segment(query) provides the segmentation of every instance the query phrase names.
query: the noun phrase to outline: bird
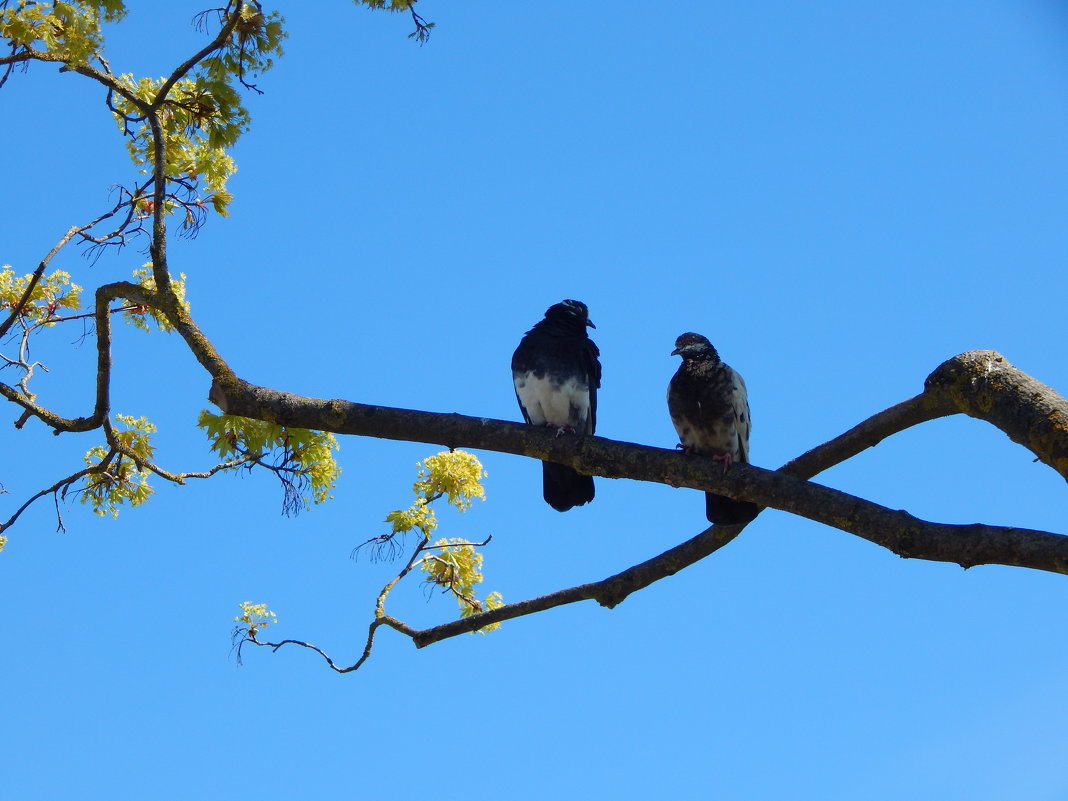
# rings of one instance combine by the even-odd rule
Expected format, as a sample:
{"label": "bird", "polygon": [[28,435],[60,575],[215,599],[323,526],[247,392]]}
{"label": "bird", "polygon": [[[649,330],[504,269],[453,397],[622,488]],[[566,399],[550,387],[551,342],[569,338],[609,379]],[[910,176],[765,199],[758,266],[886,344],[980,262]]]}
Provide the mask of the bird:
{"label": "bird", "polygon": [[[597,391],[600,385],[601,371],[598,347],[589,337],[586,328],[597,328],[590,319],[587,306],[581,301],[567,299],[549,307],[543,318],[525,333],[513,355],[511,365],[516,396],[526,424],[549,426],[559,434],[570,433],[593,435],[596,425]],[[571,467],[543,461],[543,498],[552,508],[562,512],[592,501],[595,493],[593,477],[579,473]]]}
{"label": "bird", "polygon": [[[721,461],[725,471],[733,462],[748,463],[751,422],[746,386],[742,376],[721,360],[716,349],[704,335],[688,332],[677,337],[672,355],[680,355],[683,362],[669,383],[667,397],[670,416],[680,439],[680,446],[685,452],[706,455]],[[758,513],[757,504],[741,501],[711,492],[706,492],[706,518],[715,525],[735,525],[750,522]]]}

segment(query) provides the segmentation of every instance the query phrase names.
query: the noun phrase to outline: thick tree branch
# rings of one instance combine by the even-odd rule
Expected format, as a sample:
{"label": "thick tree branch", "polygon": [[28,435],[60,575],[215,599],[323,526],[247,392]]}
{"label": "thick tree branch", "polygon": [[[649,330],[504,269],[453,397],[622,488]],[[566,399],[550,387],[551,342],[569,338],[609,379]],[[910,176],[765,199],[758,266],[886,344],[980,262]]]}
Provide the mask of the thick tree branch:
{"label": "thick tree branch", "polygon": [[[1068,537],[1047,532],[975,524],[955,525],[925,522],[902,511],[891,510],[850,495],[777,472],[738,465],[730,473],[756,473],[763,493],[770,488],[769,504],[853,533],[893,551],[903,557],[955,562],[965,567],[981,564],[1005,564],[1068,573]],[[657,556],[603,580],[569,588],[423,630],[413,630],[404,624],[393,627],[411,637],[418,648],[493,624],[585,600],[593,600],[611,609],[631,594],[700,561],[735,538],[743,527],[713,527]],[[366,650],[360,661],[345,671],[357,668],[369,656]],[[690,458],[665,450],[661,453],[684,459]]]}
{"label": "thick tree branch", "polygon": [[843,434],[787,463],[779,471],[802,478],[809,478],[877,444],[887,437],[915,425],[955,413],[962,413],[988,422],[1002,430],[1014,441],[1028,448],[1041,460],[1068,479],[1068,402],[1054,390],[1014,367],[995,351],[970,351],[947,360],[926,379],[924,393],[874,415]]}
{"label": "thick tree branch", "polygon": [[[715,460],[596,437],[561,437],[546,429],[497,420],[364,405],[343,401],[306,398],[251,385],[236,379],[215,382],[210,398],[227,413],[268,420],[285,426],[505,452],[566,464],[590,475],[648,481],[717,492],[797,514],[860,536],[906,557],[952,562],[963,565],[1006,564],[1068,574],[1068,537],[1046,532],[978,524],[962,526],[933,523],[795,477],[812,475],[911,425],[961,410],[997,425],[1011,424],[1028,433],[1051,419],[1050,409],[1066,407],[1064,399],[989,352],[972,352],[951,359],[933,373],[923,394],[883,412],[774,472],[740,464],[724,475]],[[1068,453],[1068,430],[1055,428],[1044,438],[1037,438],[1049,454]],[[582,594],[603,591],[599,583],[565,591],[575,600],[599,596]],[[671,572],[662,572],[671,558],[647,568],[654,581]],[[631,591],[614,601],[617,586],[602,597],[611,606]],[[495,620],[474,615],[475,629]],[[1002,406],[1015,403],[1016,414],[1007,417]],[[553,594],[551,605],[572,602]],[[507,608],[486,615],[513,614]]]}
{"label": "thick tree branch", "polygon": [[[966,568],[981,564],[1012,565],[1068,574],[1068,537],[1048,532],[974,524],[954,525],[928,522],[837,491],[775,472],[760,471],[771,484],[775,501],[771,505],[863,537],[904,557],[957,563]],[[416,632],[412,638],[418,648],[444,639],[477,630],[487,625],[584,600],[594,600],[611,609],[632,593],[699,561],[734,539],[743,527],[710,527],[695,537],[655,557],[601,581],[573,587]]]}
{"label": "thick tree branch", "polygon": [[[93,412],[89,417],[65,418],[38,404],[24,393],[4,383],[0,383],[0,395],[22,407],[28,415],[36,416],[57,433],[66,432],[83,432],[96,429],[102,425],[110,410],[111,344],[110,302],[118,298],[124,298],[141,305],[156,307],[159,303],[156,293],[142,286],[128,282],[116,282],[98,287],[95,296],[94,315],[96,319],[97,352],[96,395]],[[26,422],[26,414],[18,422],[19,427]]]}
{"label": "thick tree branch", "polygon": [[[9,68],[17,64],[27,62],[35,59],[34,53],[22,51],[5,56],[0,56],[0,66],[8,66]],[[4,77],[6,78],[6,72]]]}
{"label": "thick tree branch", "polygon": [[958,355],[939,366],[925,381],[925,394],[935,394],[944,398],[960,412],[985,421],[1002,430],[1015,442],[1029,449],[1042,461],[1068,480],[1068,401],[1054,390],[1011,365],[1000,353],[988,350],[977,350]]}

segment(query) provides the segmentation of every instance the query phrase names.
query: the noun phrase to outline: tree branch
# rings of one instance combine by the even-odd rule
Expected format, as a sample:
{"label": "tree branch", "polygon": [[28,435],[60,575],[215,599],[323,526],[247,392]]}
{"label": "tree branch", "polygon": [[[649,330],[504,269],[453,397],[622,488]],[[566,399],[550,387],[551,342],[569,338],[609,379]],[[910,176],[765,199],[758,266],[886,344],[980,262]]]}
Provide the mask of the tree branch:
{"label": "tree branch", "polygon": [[1015,442],[1029,449],[1042,461],[1068,480],[1068,401],[1054,390],[1011,365],[1001,354],[990,350],[978,350],[961,354],[946,361],[932,372],[925,382],[925,392],[944,397],[960,412],[985,421],[1002,430]]}
{"label": "tree branch", "polygon": [[[0,534],[11,527],[26,509],[39,499],[49,494],[54,495],[63,489],[66,496],[66,488],[85,476],[105,471],[116,453],[112,451],[98,464],[78,471],[58,481],[51,486],[40,491],[31,497],[6,521],[0,524]],[[58,497],[57,499],[57,515],[58,513]],[[62,521],[59,528],[62,529]]]}
{"label": "tree branch", "polygon": [[339,666],[326,652],[314,645],[303,641],[288,639],[277,642],[264,642],[257,639],[255,630],[251,629],[247,630],[243,640],[261,646],[267,646],[276,651],[284,645],[294,644],[314,651],[324,658],[330,668],[339,673],[346,673],[356,671],[370,658],[377,629],[382,625],[386,625],[412,638],[419,633],[406,624],[385,613],[385,601],[392,589],[410,572],[417,562],[419,555],[427,546],[429,538],[424,534],[403,568],[382,589],[376,599],[375,616],[369,626],[364,650],[355,663],[346,667]]}
{"label": "tree branch", "polygon": [[[737,465],[724,475],[717,462],[709,458],[595,437],[561,437],[544,428],[496,420],[307,398],[251,385],[237,379],[214,382],[210,398],[227,413],[262,419],[286,426],[504,452],[565,464],[587,474],[655,482],[719,493],[787,511],[852,533],[907,557],[952,562],[967,566],[997,563],[1068,574],[1068,537],[1048,532],[978,524],[961,526],[929,522],[796,477],[811,476],[910,426],[960,410],[1002,427],[1008,426],[1015,441],[1041,446],[1035,453],[1054,466],[1068,460],[1068,426],[1051,425],[1050,420],[1068,421],[1068,403],[1055,392],[1007,364],[998,353],[979,351],[960,355],[940,366],[927,381],[925,393],[877,415],[774,472],[748,465]],[[476,629],[496,620],[472,616]],[[606,593],[607,606],[618,603],[621,598]],[[553,594],[553,605],[568,602]],[[652,567],[661,570],[669,559]]]}
{"label": "tree branch", "polygon": [[942,393],[925,392],[878,413],[830,441],[816,447],[780,467],[779,471],[799,478],[808,479],[876,445],[887,437],[924,422],[953,414],[958,411]]}
{"label": "tree branch", "polygon": [[61,249],[67,245],[72,238],[83,233],[114,214],[124,204],[120,203],[116,207],[84,225],[71,227],[56,243],[41,261],[31,276],[30,280],[23,294],[11,311],[8,317],[0,326],[0,340],[4,337],[16,320],[23,312],[44,272],[48,265]]}
{"label": "tree branch", "polygon": [[175,69],[163,84],[152,102],[152,109],[157,110],[161,108],[173,86],[191,70],[212,53],[224,47],[230,36],[241,20],[241,4],[239,3],[229,13],[229,17],[213,40]]}
{"label": "tree branch", "polygon": [[0,326],[0,340],[4,337],[16,320],[20,317],[29,301],[31,296],[46,268],[47,260],[43,260],[35,270],[30,279],[21,297],[13,307],[8,317]]}
{"label": "tree branch", "polygon": [[[57,433],[64,432],[82,432],[99,428],[108,415],[110,407],[111,339],[110,302],[118,298],[130,300],[138,304],[156,308],[159,304],[156,293],[142,286],[128,282],[116,282],[98,287],[95,296],[95,308],[97,348],[96,395],[93,413],[89,417],[65,418],[36,403],[29,396],[6,384],[0,382],[0,395],[22,407],[27,413],[40,419]],[[20,426],[25,423],[25,414],[19,421]]]}
{"label": "tree branch", "polygon": [[628,595],[703,559],[730,542],[740,533],[745,526],[713,527],[653,558],[600,581],[564,589],[542,596],[504,605],[498,608],[427,629],[415,631],[409,634],[418,649],[445,639],[475,631],[486,626],[584,600],[595,600],[605,608],[613,608],[624,600]]}

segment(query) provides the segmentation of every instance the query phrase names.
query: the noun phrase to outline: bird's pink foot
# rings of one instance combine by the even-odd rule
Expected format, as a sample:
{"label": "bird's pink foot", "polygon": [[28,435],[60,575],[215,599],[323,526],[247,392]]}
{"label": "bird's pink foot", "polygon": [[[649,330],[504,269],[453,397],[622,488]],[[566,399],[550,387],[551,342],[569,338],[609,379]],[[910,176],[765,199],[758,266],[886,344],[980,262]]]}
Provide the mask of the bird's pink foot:
{"label": "bird's pink foot", "polygon": [[574,427],[567,425],[558,425],[550,423],[546,423],[546,426],[555,430],[557,438],[558,437],[565,433],[572,434],[577,433]]}
{"label": "bird's pink foot", "polygon": [[712,459],[723,462],[723,473],[726,473],[733,461],[730,453],[725,453],[723,454],[718,454],[710,456]]}

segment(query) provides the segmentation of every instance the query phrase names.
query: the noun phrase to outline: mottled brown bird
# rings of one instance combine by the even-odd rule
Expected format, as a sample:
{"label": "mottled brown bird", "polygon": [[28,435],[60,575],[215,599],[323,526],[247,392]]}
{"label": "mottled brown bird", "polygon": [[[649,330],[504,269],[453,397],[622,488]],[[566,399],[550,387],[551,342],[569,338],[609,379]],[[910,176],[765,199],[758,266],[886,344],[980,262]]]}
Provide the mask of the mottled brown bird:
{"label": "mottled brown bird", "polygon": [[[679,436],[681,446],[686,452],[710,456],[723,462],[725,471],[733,462],[748,463],[751,422],[745,382],[739,374],[721,360],[716,350],[705,336],[694,333],[684,333],[677,338],[672,355],[681,355],[682,364],[669,383],[667,398],[670,416]],[[708,492],[706,496],[706,517],[715,525],[734,525],[749,522],[757,515],[758,508],[755,504]]]}

